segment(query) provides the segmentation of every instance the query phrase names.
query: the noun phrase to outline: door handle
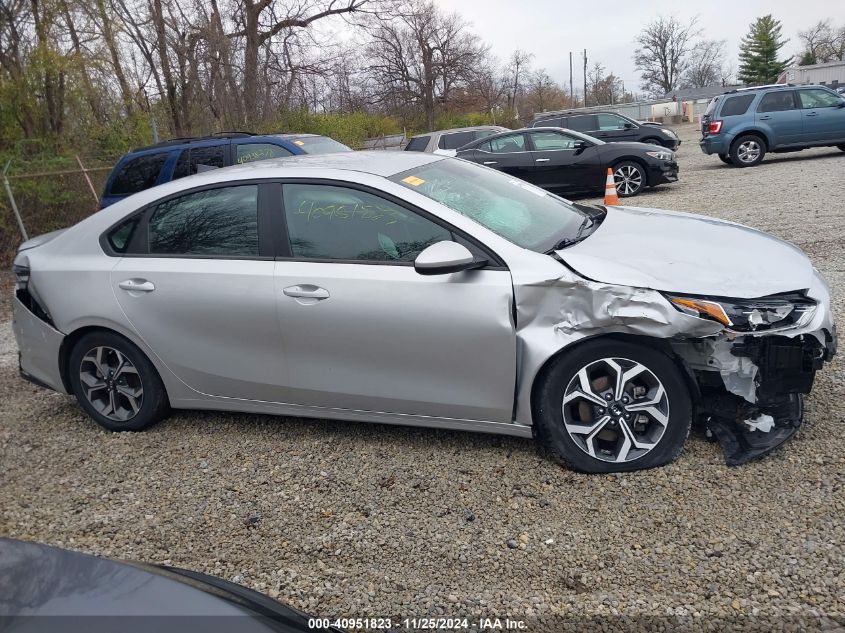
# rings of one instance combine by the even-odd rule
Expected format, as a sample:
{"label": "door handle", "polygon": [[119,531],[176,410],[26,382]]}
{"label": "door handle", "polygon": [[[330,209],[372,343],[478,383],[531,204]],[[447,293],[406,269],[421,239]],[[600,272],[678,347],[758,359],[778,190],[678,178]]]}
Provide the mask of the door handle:
{"label": "door handle", "polygon": [[808,112],[810,113],[806,113],[805,116],[810,117],[818,116],[818,113],[816,112]]}
{"label": "door handle", "polygon": [[536,159],[535,162],[540,163],[549,162],[550,159],[548,158],[538,158],[540,159]]}
{"label": "door handle", "polygon": [[151,292],[155,290],[155,285],[150,281],[143,279],[128,279],[118,283],[119,288],[132,292]]}
{"label": "door handle", "polygon": [[497,164],[497,161],[486,161],[482,163],[484,164],[482,165],[488,165]]}
{"label": "door handle", "polygon": [[767,115],[759,117],[761,121],[762,120],[767,120],[771,119],[771,116]]}
{"label": "door handle", "polygon": [[283,293],[287,296],[295,298],[302,298],[320,300],[330,298],[330,293],[326,289],[316,286],[308,284],[304,284],[302,285],[296,285],[284,288]]}

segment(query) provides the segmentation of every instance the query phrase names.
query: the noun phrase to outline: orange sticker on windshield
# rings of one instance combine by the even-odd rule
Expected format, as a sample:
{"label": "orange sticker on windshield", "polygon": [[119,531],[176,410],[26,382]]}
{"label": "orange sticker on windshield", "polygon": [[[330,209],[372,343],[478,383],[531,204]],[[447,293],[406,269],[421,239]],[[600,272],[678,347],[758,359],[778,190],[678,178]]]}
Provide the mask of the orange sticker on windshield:
{"label": "orange sticker on windshield", "polygon": [[294,140],[293,143],[299,146],[303,146],[305,145],[304,141],[300,140]]}
{"label": "orange sticker on windshield", "polygon": [[409,176],[401,180],[408,184],[416,187],[424,183],[426,180],[419,178],[415,176]]}

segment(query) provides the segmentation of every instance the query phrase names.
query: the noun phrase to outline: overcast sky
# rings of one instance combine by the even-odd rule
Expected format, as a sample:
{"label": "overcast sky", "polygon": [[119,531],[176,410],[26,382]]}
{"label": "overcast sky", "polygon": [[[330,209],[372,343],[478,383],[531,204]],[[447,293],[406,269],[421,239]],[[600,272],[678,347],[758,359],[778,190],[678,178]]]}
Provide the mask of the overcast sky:
{"label": "overcast sky", "polygon": [[656,0],[574,2],[557,0],[434,0],[442,8],[462,15],[503,62],[517,47],[533,53],[533,68],[545,68],[556,81],[563,82],[569,80],[569,51],[573,52],[574,82],[577,88],[583,81],[582,64],[579,55],[586,48],[590,67],[597,60],[624,81],[626,90],[640,91],[640,79],[633,62],[636,36],[646,23],[658,15],[674,15],[685,22],[697,15],[704,39],[726,39],[729,59],[736,69],[739,43],[754,18],[770,13],[783,24],[783,35],[791,39],[784,48],[787,56],[800,50],[797,34],[821,19],[832,18],[838,25],[845,19],[844,0],[711,0],[704,2],[687,2]]}

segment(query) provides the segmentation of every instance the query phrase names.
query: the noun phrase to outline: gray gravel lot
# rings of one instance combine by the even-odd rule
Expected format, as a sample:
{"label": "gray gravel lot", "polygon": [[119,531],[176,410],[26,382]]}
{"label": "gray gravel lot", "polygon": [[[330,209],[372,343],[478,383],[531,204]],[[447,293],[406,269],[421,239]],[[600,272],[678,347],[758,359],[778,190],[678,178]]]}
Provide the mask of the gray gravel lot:
{"label": "gray gravel lot", "polygon": [[[841,356],[817,377],[804,428],[784,449],[764,460],[734,469],[725,468],[720,448],[694,433],[680,459],[669,467],[625,475],[589,476],[572,473],[541,457],[530,440],[385,426],[251,415],[183,412],[143,434],[113,434],[102,430],[82,414],[70,397],[53,394],[19,380],[6,302],[0,325],[0,534],[50,543],[103,555],[177,565],[230,578],[313,613],[330,616],[509,616],[526,620],[529,631],[560,630],[559,616],[626,614],[646,627],[645,616],[682,615],[700,623],[717,616],[750,625],[771,629],[774,617],[845,617],[845,381]],[[683,210],[726,218],[767,230],[802,247],[831,283],[838,321],[845,322],[845,196],[845,152],[827,149],[768,157],[760,167],[737,170],[699,152],[695,126],[682,126],[681,182],[656,189],[630,201],[633,205]]]}

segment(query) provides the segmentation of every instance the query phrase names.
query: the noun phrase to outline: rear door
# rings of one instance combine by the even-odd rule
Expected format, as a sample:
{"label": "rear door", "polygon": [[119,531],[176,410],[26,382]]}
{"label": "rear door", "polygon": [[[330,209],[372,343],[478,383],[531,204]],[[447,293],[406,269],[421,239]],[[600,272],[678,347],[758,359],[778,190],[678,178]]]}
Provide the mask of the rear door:
{"label": "rear door", "polygon": [[527,178],[533,165],[531,154],[526,144],[525,134],[521,133],[516,133],[490,139],[478,145],[475,149],[473,160],[481,164],[523,179]]}
{"label": "rear door", "polygon": [[560,191],[577,191],[595,188],[597,177],[600,181],[601,165],[592,147],[580,148],[575,145],[580,139],[563,132],[537,130],[526,134],[530,139],[532,151],[532,166],[527,181],[546,189]]}
{"label": "rear door", "polygon": [[801,113],[797,107],[797,103],[795,91],[778,89],[763,94],[756,108],[755,121],[762,130],[766,132],[772,147],[782,146],[801,142],[804,138],[802,131],[803,126]]}
{"label": "rear door", "polygon": [[801,110],[803,125],[803,138],[808,142],[826,142],[839,141],[845,139],[845,109],[842,105],[845,100],[832,92],[821,88],[808,88],[797,90]]}
{"label": "rear door", "polygon": [[442,240],[462,240],[449,226],[378,191],[340,182],[303,180],[283,183],[285,233],[283,243],[289,254],[276,262],[275,280],[278,316],[283,339],[287,386],[293,402],[313,407],[502,422],[511,422],[516,369],[516,341],[512,317],[512,281],[509,271],[501,267],[424,277],[416,272],[412,262],[423,249]]}
{"label": "rear door", "polygon": [[[180,380],[202,394],[247,399],[285,401],[283,365],[273,286],[274,261],[272,245],[267,241],[270,210],[267,205],[278,185],[236,182],[180,193],[145,209],[126,248],[119,242],[112,243],[116,255],[123,255],[111,273],[111,287],[133,329]],[[115,238],[126,235],[116,229]]]}

